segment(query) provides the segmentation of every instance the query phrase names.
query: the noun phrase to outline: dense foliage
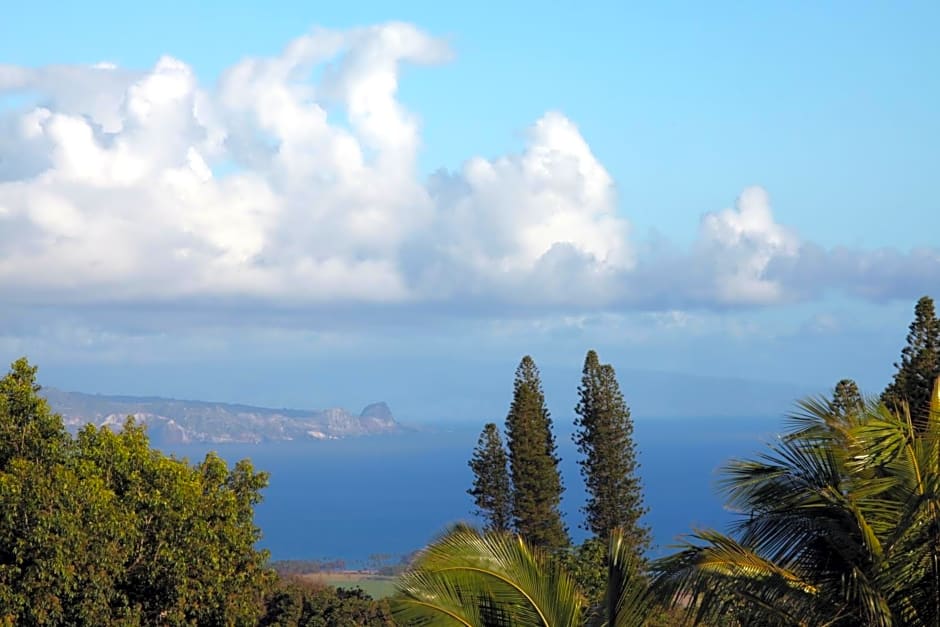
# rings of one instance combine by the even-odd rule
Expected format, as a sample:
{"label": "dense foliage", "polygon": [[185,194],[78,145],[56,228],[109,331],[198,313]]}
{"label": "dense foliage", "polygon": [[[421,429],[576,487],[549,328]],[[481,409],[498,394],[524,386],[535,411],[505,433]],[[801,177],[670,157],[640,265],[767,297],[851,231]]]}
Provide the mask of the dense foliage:
{"label": "dense foliage", "polygon": [[902,350],[900,363],[895,363],[896,372],[892,381],[883,392],[881,400],[890,408],[898,412],[904,402],[908,405],[915,420],[919,423],[925,420],[930,401],[930,396],[934,380],[940,375],[940,323],[935,312],[934,302],[929,296],[923,296],[915,306],[914,319],[910,324],[905,346]]}
{"label": "dense foliage", "polygon": [[578,389],[579,401],[575,409],[577,431],[573,438],[584,459],[579,460],[589,499],[582,509],[586,518],[586,528],[605,542],[613,530],[619,528],[639,557],[649,547],[650,531],[639,522],[645,511],[641,483],[637,474],[638,466],[633,438],[633,422],[611,365],[600,363],[596,351],[587,352],[584,364],[582,380]]}
{"label": "dense foliage", "polygon": [[88,426],[74,439],[67,434],[58,415],[52,413],[36,382],[36,368],[21,358],[0,383],[0,618],[13,624],[169,624],[254,624],[262,613],[265,592],[273,577],[265,565],[266,555],[253,547],[261,534],[253,522],[253,509],[268,478],[244,460],[231,469],[212,453],[196,466],[152,450],[143,429],[129,420],[120,433]]}
{"label": "dense foliage", "polygon": [[508,531],[512,524],[512,489],[507,466],[508,460],[496,423],[487,423],[484,428],[469,464],[474,474],[474,482],[468,493],[473,496],[478,515],[484,518],[486,528],[497,531]]}
{"label": "dense foliage", "polygon": [[307,581],[300,577],[286,577],[281,580],[267,599],[266,612],[258,625],[266,627],[337,627],[341,626],[390,627],[394,625],[389,604],[382,600],[375,600],[358,588],[346,589],[329,586]]}
{"label": "dense foliage", "polygon": [[831,403],[831,410],[834,414],[845,416],[862,411],[864,407],[864,402],[859,389],[854,380],[850,379],[842,379],[835,386]]}
{"label": "dense foliage", "polygon": [[515,530],[535,546],[552,550],[566,547],[571,543],[559,509],[563,490],[550,415],[546,406],[538,369],[531,357],[525,356],[516,370],[513,399],[506,421],[506,433],[513,490],[512,509]]}
{"label": "dense foliage", "polygon": [[743,513],[731,536],[711,531],[698,532],[684,550],[655,564],[661,586],[672,591],[676,601],[687,604],[692,617],[733,625],[830,625],[839,626],[940,625],[940,378],[934,383],[932,407],[918,427],[903,401],[898,412],[874,403],[855,413],[836,413],[825,400],[802,402],[803,412],[793,417],[794,430],[758,459],[734,461],[726,468],[724,484],[730,508]]}

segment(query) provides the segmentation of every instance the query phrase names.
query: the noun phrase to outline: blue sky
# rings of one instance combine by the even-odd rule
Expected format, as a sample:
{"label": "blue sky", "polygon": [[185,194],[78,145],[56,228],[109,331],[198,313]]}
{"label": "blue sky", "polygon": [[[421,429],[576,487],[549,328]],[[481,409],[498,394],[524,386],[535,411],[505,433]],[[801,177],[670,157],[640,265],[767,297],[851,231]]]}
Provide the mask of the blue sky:
{"label": "blue sky", "polygon": [[[352,389],[335,363],[423,364],[446,355],[465,377],[509,376],[517,356],[530,351],[549,369],[577,361],[592,345],[617,366],[783,380],[824,387],[849,374],[875,389],[891,374],[916,297],[940,294],[940,204],[937,187],[940,93],[937,3],[610,3],[451,5],[444,3],[199,3],[166,2],[145,6],[100,2],[49,9],[35,3],[6,6],[0,30],[0,141],[0,298],[6,299],[0,356],[32,355],[55,385],[88,388],[119,366],[137,392],[214,394],[236,400],[319,404],[326,392],[301,392],[303,376],[273,397],[232,383],[228,373],[287,363],[327,379],[327,389]],[[203,388],[187,383],[211,369]],[[381,378],[361,383],[383,394]],[[118,392],[117,377],[98,389]]]}

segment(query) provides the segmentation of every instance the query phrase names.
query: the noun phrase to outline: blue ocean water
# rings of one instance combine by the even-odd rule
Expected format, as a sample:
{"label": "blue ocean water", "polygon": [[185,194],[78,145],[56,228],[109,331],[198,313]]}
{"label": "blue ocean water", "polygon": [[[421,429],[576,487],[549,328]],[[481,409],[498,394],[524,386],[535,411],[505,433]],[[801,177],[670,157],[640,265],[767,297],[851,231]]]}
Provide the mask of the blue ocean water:
{"label": "blue ocean water", "polygon": [[[173,452],[195,460],[212,448],[231,463],[246,457],[272,475],[262,503],[256,508],[256,521],[264,533],[261,546],[270,550],[273,559],[344,559],[350,564],[364,563],[373,554],[403,555],[422,546],[455,521],[473,521],[471,498],[465,493],[473,478],[467,465],[481,426],[342,440],[260,445],[191,446],[173,447]],[[721,496],[716,491],[717,468],[730,458],[755,455],[779,427],[778,419],[702,418],[636,419],[634,438],[638,448],[648,516],[644,519],[654,532],[654,553],[660,553],[695,526],[724,529],[732,515],[723,509]],[[563,509],[574,540],[584,539],[579,508],[584,503],[584,491],[570,434],[558,433],[557,438],[565,487]]]}

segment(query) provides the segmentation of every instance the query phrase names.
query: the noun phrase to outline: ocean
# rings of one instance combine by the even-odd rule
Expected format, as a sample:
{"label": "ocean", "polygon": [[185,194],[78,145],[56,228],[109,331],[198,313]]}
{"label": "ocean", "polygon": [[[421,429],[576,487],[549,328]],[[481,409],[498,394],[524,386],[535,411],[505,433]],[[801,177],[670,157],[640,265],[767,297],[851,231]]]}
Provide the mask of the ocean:
{"label": "ocean", "polygon": [[[256,468],[270,473],[270,482],[256,511],[256,522],[264,532],[260,546],[269,550],[273,559],[344,559],[350,567],[367,564],[373,554],[401,556],[421,547],[455,521],[473,521],[471,497],[466,493],[473,479],[468,464],[482,424],[471,428],[467,426],[352,439],[255,445],[192,445],[172,447],[171,452],[196,460],[212,449],[231,463],[248,456]],[[653,555],[664,554],[679,537],[696,527],[725,529],[732,518],[716,489],[717,469],[730,458],[753,456],[780,427],[779,418],[663,418],[635,420],[634,439],[637,445],[646,506],[650,509],[643,521],[652,528],[654,540]],[[564,483],[563,511],[574,540],[584,539],[579,509],[585,497],[575,448],[568,433],[556,433]]]}

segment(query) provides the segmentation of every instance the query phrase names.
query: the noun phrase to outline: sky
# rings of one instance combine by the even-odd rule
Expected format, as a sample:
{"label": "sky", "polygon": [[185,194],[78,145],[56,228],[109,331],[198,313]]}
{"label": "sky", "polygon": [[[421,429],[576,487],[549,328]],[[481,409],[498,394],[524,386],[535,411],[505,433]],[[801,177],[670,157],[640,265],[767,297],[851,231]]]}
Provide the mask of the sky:
{"label": "sky", "polygon": [[549,379],[576,384],[583,353],[593,347],[617,368],[782,382],[822,391],[848,376],[876,394],[890,377],[918,296],[940,297],[940,202],[937,187],[940,93],[940,5],[934,2],[629,3],[276,3],[61,3],[53,19],[40,3],[6,3],[0,21],[0,359],[29,355],[48,385],[91,392],[185,396],[283,406],[353,406],[381,398],[397,400],[411,417],[437,418],[485,393],[508,402],[513,368],[523,354],[532,354]]}

